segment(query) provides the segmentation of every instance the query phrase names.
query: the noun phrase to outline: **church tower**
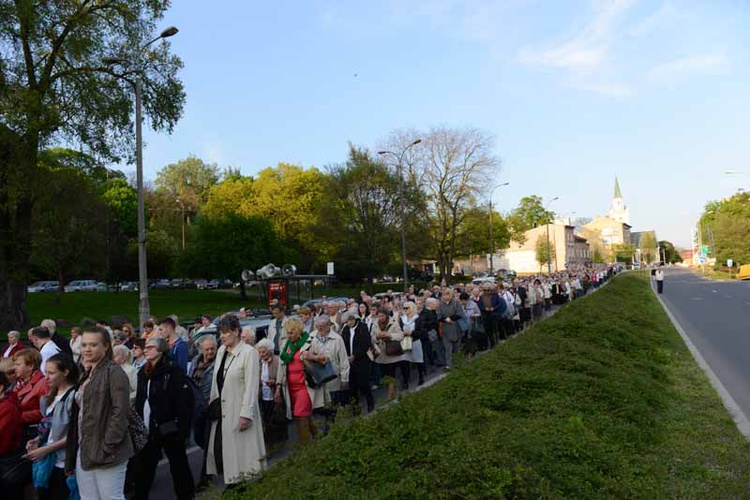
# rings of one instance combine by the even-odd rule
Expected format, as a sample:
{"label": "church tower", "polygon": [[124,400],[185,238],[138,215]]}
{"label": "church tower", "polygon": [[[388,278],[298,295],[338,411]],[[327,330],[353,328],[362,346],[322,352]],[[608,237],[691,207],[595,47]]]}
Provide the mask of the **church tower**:
{"label": "church tower", "polygon": [[609,213],[609,217],[618,221],[630,225],[629,215],[629,211],[624,202],[617,177],[615,179],[615,186],[614,197],[612,201],[612,206]]}

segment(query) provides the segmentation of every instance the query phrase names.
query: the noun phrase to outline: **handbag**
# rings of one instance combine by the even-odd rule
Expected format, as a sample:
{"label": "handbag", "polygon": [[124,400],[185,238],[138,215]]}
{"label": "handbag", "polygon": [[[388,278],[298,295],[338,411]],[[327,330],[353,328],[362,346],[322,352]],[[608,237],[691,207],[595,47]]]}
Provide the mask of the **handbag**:
{"label": "handbag", "polygon": [[400,343],[403,351],[408,351],[412,350],[413,344],[413,340],[411,336],[404,336]]}
{"label": "handbag", "polygon": [[206,413],[206,419],[211,422],[219,420],[221,416],[221,402],[220,398],[216,398],[211,401],[207,408]]}
{"label": "handbag", "polygon": [[32,470],[30,461],[23,457],[26,453],[23,446],[16,451],[4,456],[0,457],[0,487],[5,488],[26,484],[32,479]]}
{"label": "handbag", "polygon": [[148,433],[143,420],[132,405],[128,413],[128,430],[130,434],[135,453],[140,452],[146,445],[148,441]]}
{"label": "handbag", "polygon": [[400,341],[393,341],[389,340],[385,342],[385,350],[387,356],[398,356],[403,354],[403,349]]}
{"label": "handbag", "polygon": [[34,487],[39,488],[46,488],[49,486],[49,482],[57,457],[57,452],[51,452],[44,456],[41,460],[32,463],[32,475]]}
{"label": "handbag", "polygon": [[304,363],[304,369],[307,380],[311,387],[316,387],[324,384],[338,377],[333,367],[332,363],[328,362],[329,363],[322,364],[305,360]]}
{"label": "handbag", "polygon": [[470,325],[469,321],[466,316],[462,316],[456,321],[458,326],[462,333],[468,333],[470,329]]}

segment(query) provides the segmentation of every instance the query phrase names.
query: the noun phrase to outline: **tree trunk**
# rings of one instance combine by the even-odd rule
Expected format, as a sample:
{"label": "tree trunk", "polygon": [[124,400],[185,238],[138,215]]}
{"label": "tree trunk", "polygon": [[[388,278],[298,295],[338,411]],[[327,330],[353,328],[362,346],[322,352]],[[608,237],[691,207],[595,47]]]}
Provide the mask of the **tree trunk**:
{"label": "tree trunk", "polygon": [[245,281],[241,278],[240,279],[240,294],[241,298],[243,301],[247,301],[247,294]]}
{"label": "tree trunk", "polygon": [[35,183],[38,153],[38,136],[21,138],[3,127],[0,131],[0,330],[20,329],[30,325],[27,309],[27,285],[29,274],[31,246],[31,229],[33,200],[31,190]]}
{"label": "tree trunk", "polygon": [[30,323],[27,311],[27,292],[26,285],[28,280],[30,253],[31,204],[28,199],[23,204],[19,204],[15,210],[4,209],[0,217],[0,225],[9,229],[4,231],[0,240],[0,245],[2,256],[0,260],[0,330],[5,331],[13,329],[19,329],[27,327]]}

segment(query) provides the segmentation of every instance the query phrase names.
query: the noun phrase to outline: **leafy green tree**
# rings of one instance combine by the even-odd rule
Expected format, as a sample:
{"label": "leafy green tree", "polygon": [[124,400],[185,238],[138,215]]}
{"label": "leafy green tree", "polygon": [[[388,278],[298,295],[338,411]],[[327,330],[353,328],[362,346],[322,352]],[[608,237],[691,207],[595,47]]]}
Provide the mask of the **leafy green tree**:
{"label": "leafy green tree", "polygon": [[653,263],[658,257],[654,254],[657,252],[658,246],[655,236],[655,233],[652,231],[647,231],[642,234],[640,240],[640,244],[641,256],[642,260],[648,263]]}
{"label": "leafy green tree", "polygon": [[63,285],[73,278],[103,278],[107,272],[103,265],[106,260],[106,217],[107,207],[98,195],[96,184],[92,179],[74,167],[56,167],[48,170],[46,178],[46,194],[39,197],[34,207],[31,262],[34,268],[47,276],[53,276],[61,283],[54,301],[59,304]]}
{"label": "leafy green tree", "polygon": [[399,228],[403,215],[399,210],[399,180],[388,167],[374,159],[369,151],[350,145],[349,158],[345,164],[332,168],[328,201],[324,218],[326,223],[315,230],[326,232],[339,249],[335,257],[338,264],[337,274],[341,279],[356,282],[365,277],[371,284],[373,278],[386,272],[387,266],[399,256]]}
{"label": "leafy green tree", "polygon": [[[168,0],[90,0],[42,2],[20,0],[0,2],[0,45],[4,48],[0,66],[0,330],[27,325],[26,286],[29,277],[34,205],[45,185],[47,172],[38,166],[41,147],[62,143],[74,143],[93,156],[111,160],[133,156],[133,82],[136,68],[112,66],[104,62],[108,57],[135,60],[138,51],[156,30],[156,25],[170,5]],[[144,108],[154,129],[170,131],[181,115],[185,98],[182,84],[176,76],[183,63],[170,53],[168,42],[152,45],[145,52],[140,70],[143,82]]]}
{"label": "leafy green tree", "polygon": [[617,244],[612,246],[613,261],[621,262],[631,262],[636,253],[636,249],[635,245],[628,243],[621,244]]}
{"label": "leafy green tree", "polygon": [[535,246],[535,254],[536,260],[540,265],[540,273],[542,268],[551,264],[554,255],[556,255],[556,251],[554,243],[545,237],[540,235],[537,239]]}
{"label": "leafy green tree", "polygon": [[555,215],[553,211],[546,210],[542,198],[536,195],[522,197],[517,207],[509,214],[508,220],[514,240],[523,243],[524,233],[530,229],[552,222]]}
{"label": "leafy green tree", "polygon": [[592,262],[595,263],[603,263],[605,262],[604,257],[600,248],[596,247],[593,251],[592,258]]}
{"label": "leafy green tree", "polygon": [[660,253],[663,257],[667,263],[673,263],[682,262],[683,260],[680,254],[677,250],[672,242],[664,240],[658,242],[659,249]]}
{"label": "leafy green tree", "polygon": [[712,247],[712,252],[718,263],[725,263],[727,259],[731,259],[740,264],[750,263],[750,192],[740,192],[732,196],[720,201],[707,204],[699,222],[699,231],[703,238],[703,243]]}
{"label": "leafy green tree", "polygon": [[[458,256],[484,255],[490,253],[489,226],[490,220],[488,208],[477,206],[467,210],[459,232],[457,251]],[[500,214],[493,210],[492,219],[492,237],[495,251],[509,247],[511,236],[510,228],[506,219]]]}
{"label": "leafy green tree", "polygon": [[270,222],[257,217],[249,217],[233,214],[229,214],[215,218],[200,216],[196,223],[196,232],[194,241],[180,257],[180,267],[182,271],[192,277],[208,276],[241,282],[241,295],[246,298],[244,283],[241,279],[241,274],[244,269],[254,270],[270,262],[280,265],[286,258],[286,251],[276,235]]}

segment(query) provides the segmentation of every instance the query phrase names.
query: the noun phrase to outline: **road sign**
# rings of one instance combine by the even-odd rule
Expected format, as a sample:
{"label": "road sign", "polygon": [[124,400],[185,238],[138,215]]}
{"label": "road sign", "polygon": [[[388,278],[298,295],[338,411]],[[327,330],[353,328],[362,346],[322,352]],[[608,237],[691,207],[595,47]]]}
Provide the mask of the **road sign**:
{"label": "road sign", "polygon": [[707,245],[703,245],[700,250],[701,255],[705,257],[706,256],[708,255],[709,251],[709,249]]}
{"label": "road sign", "polygon": [[733,259],[727,259],[727,267],[733,267]]}
{"label": "road sign", "polygon": [[699,261],[701,264],[705,264],[707,259],[705,255],[700,255],[699,257]]}

